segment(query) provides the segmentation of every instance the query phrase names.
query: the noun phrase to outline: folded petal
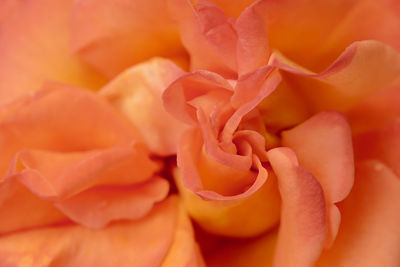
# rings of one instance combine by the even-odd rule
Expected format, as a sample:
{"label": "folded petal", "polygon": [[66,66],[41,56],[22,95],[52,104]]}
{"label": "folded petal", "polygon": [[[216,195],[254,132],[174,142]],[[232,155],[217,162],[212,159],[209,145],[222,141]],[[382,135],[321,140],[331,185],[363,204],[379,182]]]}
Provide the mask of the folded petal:
{"label": "folded petal", "polygon": [[[224,11],[225,14],[229,17],[237,18],[243,11],[246,7],[250,6],[255,0],[246,0],[236,1],[233,5],[231,1],[232,0],[211,0],[207,2],[211,2],[215,4]],[[194,4],[202,1],[204,0],[193,0]]]}
{"label": "folded petal", "polygon": [[[295,152],[298,158],[300,165],[312,173],[323,188],[328,207],[337,209],[331,205],[342,200],[350,193],[354,180],[354,166],[352,142],[350,128],[345,118],[342,114],[331,111],[326,111],[318,114],[301,124],[287,131],[282,132],[282,145],[289,147]],[[340,223],[340,213],[338,218],[335,211],[328,211],[328,218],[331,219],[329,215],[334,215],[333,220],[329,220],[330,228],[330,243],[335,237],[339,225],[334,223]]]}
{"label": "folded petal", "polygon": [[[177,198],[172,197],[156,206],[147,216],[137,221],[130,221],[115,223],[101,230],[93,230],[79,226],[67,225],[31,230],[0,237],[0,262],[2,266],[13,266],[22,263],[33,265],[47,265],[51,264],[69,266],[160,266],[167,255],[174,241],[174,236],[179,233],[190,235],[191,228],[185,225],[185,220],[180,219],[179,202]],[[174,252],[176,256],[183,250],[177,249]]]}
{"label": "folded petal", "polygon": [[318,1],[312,0],[278,1],[261,0],[257,1],[254,8],[263,15],[268,31],[268,37],[271,48],[278,50],[294,61],[314,71],[321,71],[327,66],[348,46],[354,41],[371,39],[381,41],[400,50],[400,36],[397,28],[400,23],[400,9],[397,0],[386,0],[382,1],[370,0],[330,0]]}
{"label": "folded petal", "polygon": [[58,152],[82,152],[94,149],[103,149],[117,144],[134,140],[141,140],[140,136],[128,121],[119,114],[108,103],[91,92],[69,86],[51,83],[46,85],[40,92],[27,96],[12,104],[3,107],[0,112],[1,123],[0,144],[2,151],[0,158],[0,176],[3,177],[16,152],[23,149],[31,149],[48,150]]}
{"label": "folded petal", "polygon": [[0,27],[0,105],[9,102],[26,93],[40,89],[44,81],[50,80],[62,82],[93,89],[99,88],[105,81],[103,77],[81,62],[79,58],[71,53],[69,49],[69,27],[70,11],[73,1],[69,0],[52,1],[48,0],[41,0],[37,1],[21,1],[18,5],[13,7],[13,11],[5,18]]}
{"label": "folded petal", "polygon": [[400,249],[400,215],[398,211],[400,204],[400,186],[399,177],[394,174],[387,166],[378,161],[367,161],[358,164],[356,167],[356,175],[355,184],[351,193],[340,205],[340,209],[342,214],[342,224],[337,238],[332,248],[328,250],[324,251],[316,266],[399,266],[400,260],[398,253]]}
{"label": "folded petal", "polygon": [[236,50],[237,36],[233,26],[233,21],[227,18],[221,9],[211,3],[205,2],[200,2],[194,5],[188,0],[170,0],[168,4],[170,12],[172,17],[176,18],[180,29],[180,33],[183,44],[188,51],[191,57],[191,70],[204,69],[216,72],[226,77],[231,78],[236,77],[237,66],[236,57]]}
{"label": "folded petal", "polygon": [[176,153],[176,147],[180,136],[186,127],[183,123],[174,118],[164,109],[162,101],[162,94],[169,84],[184,72],[169,60],[160,58],[156,58],[135,66],[125,71],[103,88],[99,93],[104,97],[132,122],[140,132],[149,148],[153,153],[164,156]]}
{"label": "folded petal", "polygon": [[0,215],[2,219],[0,226],[0,234],[8,233],[16,230],[27,229],[33,227],[38,227],[63,222],[69,221],[67,217],[61,212],[55,208],[52,202],[38,197],[27,188],[16,180],[14,179],[11,179],[4,181],[0,184]]}
{"label": "folded petal", "polygon": [[186,56],[183,48],[180,42],[177,28],[168,14],[165,0],[148,1],[144,0],[137,1],[111,0],[78,0],[73,4],[71,21],[72,49],[80,55],[83,59],[109,78],[113,77],[130,66],[155,56],[162,56],[171,58],[175,58],[179,61],[186,62]]}
{"label": "folded petal", "polygon": [[164,179],[156,177],[140,184],[120,186],[96,187],[87,190],[71,197],[67,199],[56,202],[54,205],[75,222],[90,228],[99,229],[105,227],[111,221],[125,219],[134,220],[140,218],[150,211],[154,204],[164,199],[168,192],[169,187],[168,182]]}
{"label": "folded petal", "polygon": [[296,88],[305,98],[308,104],[316,111],[327,109],[332,109],[340,111],[347,111],[366,97],[377,91],[386,87],[400,75],[400,53],[386,45],[376,41],[364,41],[356,42],[349,46],[335,62],[323,72],[316,74],[294,64],[278,54],[271,55],[270,64],[278,67],[287,72],[284,78],[290,85]]}
{"label": "folded petal", "polygon": [[313,266],[323,249],[325,241],[327,229],[326,222],[326,211],[324,194],[321,186],[313,175],[305,169],[299,166],[294,152],[287,148],[282,147],[273,149],[267,152],[272,167],[277,177],[280,192],[282,200],[282,208],[281,221],[274,261],[274,266],[296,266],[300,267]]}

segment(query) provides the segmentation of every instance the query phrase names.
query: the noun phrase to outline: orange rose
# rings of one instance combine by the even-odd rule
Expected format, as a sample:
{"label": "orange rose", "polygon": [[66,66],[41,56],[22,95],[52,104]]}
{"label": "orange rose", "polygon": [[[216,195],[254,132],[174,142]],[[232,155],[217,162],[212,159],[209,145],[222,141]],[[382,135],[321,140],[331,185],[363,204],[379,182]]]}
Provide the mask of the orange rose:
{"label": "orange rose", "polygon": [[[270,230],[267,234],[254,240],[226,242],[222,248],[204,249],[210,266],[331,266],[398,265],[399,224],[400,219],[393,209],[400,207],[398,175],[399,154],[395,148],[399,146],[398,118],[398,78],[400,74],[400,53],[385,44],[400,49],[398,34],[392,26],[400,23],[400,8],[395,2],[355,1],[257,1],[239,14],[223,5],[232,14],[238,15],[237,19],[228,18],[220,8],[210,3],[203,2],[193,5],[189,1],[174,0],[170,7],[179,24],[183,43],[189,52],[193,72],[183,75],[169,86],[163,96],[166,109],[177,118],[193,127],[182,136],[178,151],[178,168],[175,177],[189,213],[206,232],[233,237],[253,237]],[[365,197],[373,197],[379,204],[367,213]],[[373,250],[370,245],[375,239],[385,243],[385,251]],[[373,11],[374,25],[363,23],[360,18]],[[354,230],[356,220],[365,220],[365,224]],[[353,147],[355,154],[355,184],[352,190],[354,176]],[[343,20],[338,19],[341,14],[347,14]],[[280,221],[279,229],[272,228]],[[358,246],[348,248],[350,243]]]}
{"label": "orange rose", "polygon": [[0,215],[0,266],[301,266],[399,266],[400,218],[397,211],[400,206],[400,124],[400,32],[400,6],[396,0],[329,0],[325,1],[293,0],[200,1],[194,0],[34,0],[22,1],[14,0],[0,4]]}
{"label": "orange rose", "polygon": [[[59,1],[41,0],[35,1],[8,2],[1,6],[0,45],[0,144],[2,152],[0,156],[0,212],[2,220],[0,227],[0,266],[204,266],[194,235],[192,226],[178,196],[169,194],[169,183],[165,176],[169,168],[163,157],[175,154],[179,127],[186,127],[163,111],[161,95],[165,87],[183,71],[164,59],[153,59],[128,69],[111,81],[107,81],[127,67],[158,54],[178,58],[183,50],[178,39],[177,29],[171,26],[172,33],[162,31],[170,19],[153,12],[161,1],[127,3],[123,1]],[[164,37],[166,42],[149,48],[148,42]],[[130,36],[131,32],[148,34],[138,41]],[[100,91],[96,93],[75,86],[86,87]],[[106,59],[103,55],[104,49],[108,50]],[[168,72],[164,72],[164,66],[170,67]],[[140,116],[138,110],[144,111]]]}

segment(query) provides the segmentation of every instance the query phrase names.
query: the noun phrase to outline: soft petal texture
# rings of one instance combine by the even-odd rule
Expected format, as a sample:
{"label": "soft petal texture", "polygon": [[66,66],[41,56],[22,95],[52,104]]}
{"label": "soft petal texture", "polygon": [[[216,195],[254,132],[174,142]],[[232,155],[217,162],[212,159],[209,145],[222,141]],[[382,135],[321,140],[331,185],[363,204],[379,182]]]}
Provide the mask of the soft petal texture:
{"label": "soft petal texture", "polygon": [[322,1],[306,0],[286,0],[280,1],[262,0],[256,2],[255,7],[259,14],[263,14],[268,32],[269,43],[272,49],[278,50],[294,61],[314,71],[321,71],[341,53],[345,48],[355,41],[372,39],[379,40],[400,50],[400,36],[396,26],[400,24],[400,7],[397,0],[385,0],[381,1],[371,0],[326,0]]}
{"label": "soft petal texture", "polygon": [[[66,220],[50,201],[39,198],[54,199],[63,199],[96,185],[115,185],[140,183],[150,178],[159,166],[149,159],[146,147],[140,143],[140,137],[130,123],[122,117],[103,99],[88,91],[57,84],[48,84],[44,89],[32,95],[27,96],[1,109],[0,114],[1,123],[0,142],[2,148],[1,161],[2,180],[0,186],[1,194],[0,211],[7,219],[1,224],[0,231],[5,232],[29,227],[45,225]],[[109,216],[108,220],[113,220],[112,208],[109,213],[103,213],[104,218]],[[161,199],[159,194],[154,200]],[[132,213],[123,216],[131,217]],[[24,219],[28,215],[31,220]]]}
{"label": "soft petal texture", "polygon": [[400,100],[400,75],[394,83],[387,88],[378,91],[361,102],[346,114],[352,128],[353,134],[359,134],[385,127],[389,124],[394,122],[400,118],[400,110],[399,106]]}
{"label": "soft petal texture", "polygon": [[[149,215],[139,220],[115,223],[102,230],[93,230],[79,226],[69,225],[39,229],[3,236],[0,240],[0,262],[2,266],[16,266],[29,265],[46,266],[50,265],[63,266],[159,266],[168,254],[177,233],[191,235],[191,229],[186,223],[187,218],[182,218],[183,215],[177,198],[173,197],[156,206]],[[179,255],[181,249],[175,249],[175,255]],[[190,266],[201,266],[200,264]]]}
{"label": "soft petal texture", "polygon": [[258,237],[247,239],[241,239],[229,240],[221,245],[211,256],[205,259],[209,267],[218,267],[222,266],[227,267],[246,267],[250,266],[255,267],[268,267],[272,266],[278,231],[273,229],[272,231]]}
{"label": "soft petal texture", "polygon": [[71,20],[72,30],[72,38],[71,42],[73,50],[81,56],[89,63],[108,77],[112,77],[132,65],[150,58],[156,55],[172,58],[176,58],[179,61],[185,61],[185,53],[179,39],[177,27],[168,15],[166,1],[162,0],[149,1],[145,0],[132,1],[118,0],[79,0],[74,3]]}
{"label": "soft petal texture", "polygon": [[222,164],[212,159],[203,152],[201,137],[197,129],[193,129],[184,134],[178,153],[178,165],[184,174],[175,173],[175,179],[189,214],[205,229],[210,232],[230,236],[254,236],[270,228],[276,224],[279,218],[280,198],[274,177],[268,177],[267,170],[258,162],[258,174],[254,171],[241,171]]}
{"label": "soft petal texture", "polygon": [[399,252],[400,250],[400,214],[397,209],[400,205],[400,179],[388,167],[378,161],[368,161],[360,163],[356,167],[356,175],[355,184],[351,193],[340,205],[340,209],[342,214],[342,225],[333,247],[323,253],[321,258],[318,262],[316,266],[327,267],[333,266],[338,267],[363,266],[369,267],[378,266],[385,266],[392,267],[399,266],[400,262]]}
{"label": "soft petal texture", "polygon": [[340,111],[347,111],[363,99],[376,91],[386,87],[397,78],[400,73],[400,53],[386,45],[376,41],[362,41],[356,42],[349,46],[335,62],[323,72],[316,74],[305,69],[284,58],[279,54],[273,54],[270,59],[270,64],[278,67],[288,72],[287,75],[283,75],[284,80],[299,91],[305,98],[310,107],[317,111],[328,109],[332,109]]}
{"label": "soft petal texture", "polygon": [[53,80],[93,89],[99,88],[104,82],[104,78],[82,63],[78,57],[69,50],[69,21],[73,0],[54,1],[50,0],[29,0],[22,1],[14,8],[13,12],[6,17],[0,26],[0,105],[9,102],[26,93],[40,89],[44,81]]}
{"label": "soft petal texture", "polygon": [[237,36],[233,26],[234,21],[227,18],[223,12],[216,6],[207,2],[200,2],[195,6],[188,0],[170,0],[168,4],[171,15],[176,19],[180,28],[180,33],[183,44],[188,51],[191,57],[190,63],[192,70],[199,69],[204,69],[216,72],[226,77],[233,78],[236,76],[237,65],[236,58],[236,50]]}
{"label": "soft petal texture", "polygon": [[102,89],[99,93],[104,97],[132,122],[141,133],[148,147],[153,153],[164,156],[176,153],[176,147],[182,131],[186,128],[184,124],[171,116],[164,110],[161,95],[170,83],[183,73],[181,69],[168,60],[160,58],[155,58],[135,66],[122,73]]}
{"label": "soft petal texture", "polygon": [[270,55],[267,34],[267,30],[264,24],[262,14],[258,14],[257,11],[254,7],[257,5],[252,5],[245,9],[241,15],[240,15],[235,24],[235,29],[238,36],[237,45],[237,57],[238,73],[239,75],[247,73],[256,69],[266,64]]}
{"label": "soft petal texture", "polygon": [[[250,6],[254,1],[255,0],[246,0],[236,1],[233,5],[231,0],[212,0],[208,1],[211,2],[215,4],[223,10],[225,14],[229,17],[237,18],[243,11],[246,7]],[[205,0],[192,0],[192,2],[197,3],[204,1]]]}
{"label": "soft petal texture", "polygon": [[364,133],[355,136],[354,139],[355,153],[356,159],[360,160],[367,159],[376,159],[380,160],[393,170],[396,175],[400,177],[400,167],[399,163],[400,155],[400,120],[398,119],[392,123],[380,128]]}
{"label": "soft petal texture", "polygon": [[282,145],[289,147],[295,152],[299,161],[300,165],[312,173],[322,186],[328,207],[334,210],[328,211],[329,227],[330,230],[328,243],[332,243],[339,229],[340,215],[332,204],[343,200],[349,193],[353,185],[354,179],[354,168],[353,151],[350,128],[345,118],[342,114],[332,111],[326,111],[318,114],[301,124],[287,131],[282,131]]}
{"label": "soft petal texture", "polygon": [[288,148],[281,147],[273,149],[267,152],[272,167],[277,177],[280,192],[282,199],[281,221],[274,259],[274,266],[281,267],[288,267],[292,266],[301,267],[313,266],[323,249],[327,232],[326,217],[326,210],[323,189],[314,176],[309,172],[298,164],[295,153]]}
{"label": "soft petal texture", "polygon": [[17,153],[10,168],[8,175],[8,180],[11,177],[17,179],[41,198],[58,199],[62,199],[82,191],[94,185],[127,184],[140,183],[147,179],[156,171],[158,166],[149,159],[147,149],[141,144],[134,143],[130,145],[117,145],[104,150],[76,153],[62,153],[39,151],[24,151]]}
{"label": "soft petal texture", "polygon": [[154,203],[158,202],[164,199],[168,193],[169,187],[168,183],[165,179],[157,177],[143,183],[131,185],[107,187],[96,187],[88,190],[64,200],[55,203],[56,207],[70,218],[78,223],[87,227],[98,229],[105,227],[110,221],[122,219],[128,219],[133,220],[141,217],[150,211]]}

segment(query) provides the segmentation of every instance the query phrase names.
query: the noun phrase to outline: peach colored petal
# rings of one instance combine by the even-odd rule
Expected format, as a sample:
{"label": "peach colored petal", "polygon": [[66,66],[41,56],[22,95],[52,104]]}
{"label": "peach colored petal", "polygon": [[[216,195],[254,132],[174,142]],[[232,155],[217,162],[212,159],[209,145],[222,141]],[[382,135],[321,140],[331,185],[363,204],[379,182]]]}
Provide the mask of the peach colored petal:
{"label": "peach colored petal", "polygon": [[68,220],[65,215],[55,208],[52,202],[39,198],[16,180],[12,179],[2,182],[0,185],[0,217],[2,218],[0,226],[0,234],[2,234],[18,230],[34,227],[38,227]]}
{"label": "peach colored petal", "polygon": [[[354,180],[354,174],[353,151],[350,128],[344,116],[338,112],[328,111],[316,115],[299,125],[287,131],[282,132],[282,145],[289,147],[295,151],[301,166],[305,168],[312,173],[322,186],[329,208],[331,203],[335,203],[344,199],[349,193],[352,187]],[[331,220],[330,223],[332,228],[337,230],[339,225],[333,225]],[[336,231],[330,235],[333,240]],[[328,211],[336,214],[335,218],[337,219],[337,212],[333,211]]]}
{"label": "peach colored petal", "polygon": [[80,0],[75,2],[72,10],[71,25],[71,39],[72,49],[98,70],[110,78],[132,65],[148,59],[156,55],[175,58],[179,61],[186,61],[186,56],[183,48],[180,43],[177,26],[173,23],[166,10],[167,6],[165,0],[148,1],[146,0],[132,1],[116,0]]}
{"label": "peach colored petal", "polygon": [[268,37],[271,48],[277,49],[294,61],[315,71],[321,71],[340,54],[343,49],[355,41],[372,39],[384,42],[398,49],[400,48],[399,38],[400,36],[396,28],[400,22],[400,9],[397,0],[385,0],[381,1],[371,0],[325,0],[317,1],[313,0],[279,1],[261,0],[254,4],[254,9],[263,14],[268,32]]}
{"label": "peach colored petal", "polygon": [[[232,93],[233,89],[231,85],[221,76],[212,72],[204,71],[196,71],[194,72],[183,75],[172,83],[164,92],[162,97],[163,99],[165,109],[172,115],[180,120],[189,124],[196,124],[197,121],[196,108],[189,103],[200,96],[204,96],[211,92],[220,91],[222,96],[218,95],[217,102],[225,101]],[[201,103],[203,107],[211,101],[208,99]],[[216,105],[213,101],[210,105]]]}
{"label": "peach colored petal", "polygon": [[288,72],[285,79],[290,85],[295,87],[303,94],[310,106],[317,111],[325,109],[334,109],[340,111],[347,111],[364,98],[376,91],[386,87],[400,74],[400,53],[378,41],[364,41],[356,42],[349,46],[337,60],[328,68],[324,71],[318,74],[308,71],[292,63],[278,54],[271,55],[270,64],[278,67]]}
{"label": "peach colored petal", "polygon": [[151,151],[156,154],[165,156],[176,153],[176,147],[182,131],[186,128],[184,124],[178,121],[164,110],[161,96],[166,87],[183,73],[181,69],[168,60],[160,58],[154,58],[144,63],[134,66],[121,74],[102,89],[99,93],[103,96],[133,123],[142,135],[144,140]]}
{"label": "peach colored petal", "polygon": [[113,224],[101,230],[93,230],[79,226],[69,225],[39,229],[4,236],[0,238],[0,266],[17,266],[21,265],[44,266],[52,265],[59,266],[145,266],[153,267],[161,265],[173,242],[176,231],[185,231],[186,228],[179,219],[179,203],[177,198],[173,197],[156,206],[147,216],[137,221],[128,221]]}
{"label": "peach colored petal", "polygon": [[267,267],[272,266],[278,231],[273,229],[272,231],[255,238],[228,240],[219,247],[216,250],[210,257],[206,258],[207,266],[212,267],[218,267],[222,266],[227,267],[246,267],[250,266],[255,267]]}
{"label": "peach colored petal", "polygon": [[155,203],[164,199],[168,193],[169,185],[165,179],[156,177],[143,183],[121,186],[95,187],[82,192],[67,199],[55,202],[55,206],[75,222],[90,228],[99,229],[105,227],[111,221],[126,219],[134,220],[142,217],[149,212]]}
{"label": "peach colored petal", "polygon": [[[240,16],[240,15],[246,7],[250,6],[255,0],[246,0],[236,1],[233,5],[231,0],[211,0],[207,2],[211,2],[215,4],[222,9],[227,16],[230,17],[236,18]],[[197,3],[205,0],[192,0],[192,2]]]}
{"label": "peach colored petal", "polygon": [[3,1],[1,6],[0,7],[0,24],[4,20],[18,8],[22,1],[20,0],[6,0],[8,1]]}
{"label": "peach colored petal", "polygon": [[295,153],[288,148],[280,147],[271,150],[267,152],[272,167],[278,179],[279,188],[282,199],[282,210],[281,221],[274,261],[274,266],[281,266],[288,267],[293,266],[300,267],[312,266],[318,258],[323,249],[325,241],[327,229],[326,222],[326,210],[323,190],[321,186],[311,173],[299,166]]}
{"label": "peach colored petal", "polygon": [[347,116],[351,125],[353,134],[358,134],[377,129],[382,128],[395,121],[400,117],[400,110],[399,106],[400,100],[400,77],[395,82],[385,89],[378,91],[360,103],[348,112]]}
{"label": "peach colored petal", "polygon": [[263,15],[258,13],[257,6],[257,4],[253,4],[245,9],[238,18],[235,24],[235,29],[238,36],[237,45],[237,58],[238,72],[239,76],[254,70],[266,64],[267,64],[270,53],[269,48],[267,34],[267,30],[264,24]]}
{"label": "peach colored petal", "polygon": [[350,128],[344,116],[338,112],[328,111],[316,115],[299,125],[287,131],[282,132],[282,145],[289,147],[295,151],[301,166],[311,172],[322,186],[327,203],[327,210],[329,231],[327,241],[327,246],[331,245],[336,236],[340,222],[340,213],[334,205],[334,203],[341,201],[348,195],[352,187],[354,180],[354,166],[352,142]]}
{"label": "peach colored petal", "polygon": [[385,164],[392,169],[395,174],[400,177],[400,167],[399,163],[400,155],[400,122],[398,119],[393,122],[381,128],[376,129],[368,132],[355,135],[354,139],[354,143],[355,155],[357,160],[372,159],[376,159],[381,161]]}
{"label": "peach colored petal", "polygon": [[0,143],[2,150],[0,164],[0,177],[3,177],[15,153],[22,149],[33,149],[48,150],[58,152],[82,152],[94,149],[106,148],[116,144],[132,140],[140,140],[140,136],[128,121],[120,115],[105,101],[88,91],[58,84],[47,84],[42,90],[32,95],[27,96],[12,104],[1,108],[0,115],[1,120]]}
{"label": "peach colored petal", "polygon": [[340,204],[340,208],[342,215],[342,222],[339,234],[333,246],[330,250],[324,251],[316,266],[326,267],[335,266],[398,266],[400,263],[399,253],[400,247],[400,215],[398,211],[400,204],[400,186],[399,177],[394,174],[387,166],[378,161],[368,161],[360,163],[356,167],[356,176],[354,188],[348,197]]}
{"label": "peach colored petal", "polygon": [[103,77],[86,66],[75,56],[69,50],[68,44],[69,40],[69,25],[70,11],[73,1],[67,0],[53,1],[49,0],[21,1],[14,11],[5,18],[0,27],[0,105],[9,102],[22,95],[39,89],[45,80],[53,80],[93,89],[99,88],[105,81]]}
{"label": "peach colored petal", "polygon": [[170,0],[168,4],[171,15],[176,19],[180,29],[180,33],[183,44],[188,51],[191,57],[191,70],[204,69],[216,72],[228,78],[235,78],[237,68],[236,55],[236,50],[237,36],[233,27],[233,21],[228,19],[218,7],[208,2],[198,2],[195,6],[188,0]]}
{"label": "peach colored petal", "polygon": [[174,237],[173,242],[170,247],[168,254],[164,259],[163,263],[160,267],[175,267],[179,266],[186,267],[206,267],[199,248],[194,238],[194,233],[191,221],[187,214],[185,208],[181,203],[180,207],[177,222],[178,226],[176,228]]}
{"label": "peach colored petal", "polygon": [[174,174],[176,182],[186,208],[191,217],[204,229],[208,232],[220,235],[235,237],[246,237],[258,235],[275,226],[279,220],[280,206],[280,200],[275,177],[270,177],[261,185],[258,190],[247,195],[235,196],[229,198],[214,194],[204,195],[197,195],[202,192],[192,192],[188,187],[184,185],[190,182],[188,177],[182,177],[177,169]]}

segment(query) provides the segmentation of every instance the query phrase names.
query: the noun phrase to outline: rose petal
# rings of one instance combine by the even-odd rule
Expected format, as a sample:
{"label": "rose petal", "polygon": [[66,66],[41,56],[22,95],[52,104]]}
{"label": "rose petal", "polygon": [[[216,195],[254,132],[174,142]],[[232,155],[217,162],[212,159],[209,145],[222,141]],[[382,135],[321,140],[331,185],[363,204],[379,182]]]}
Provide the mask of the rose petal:
{"label": "rose petal", "polygon": [[398,119],[392,123],[387,125],[384,127],[373,130],[369,132],[363,133],[355,136],[354,141],[355,155],[357,160],[373,159],[377,159],[381,161],[391,168],[396,175],[400,177],[400,167],[399,163],[400,153],[400,121]]}
{"label": "rose petal", "polygon": [[[0,238],[0,264],[4,266],[17,265],[23,262],[30,265],[47,265],[51,264],[68,266],[157,266],[161,264],[166,256],[173,241],[175,233],[181,231],[185,232],[190,230],[179,217],[179,200],[173,197],[157,205],[150,214],[140,220],[116,223],[101,230],[93,230],[79,226],[68,225],[21,232]],[[174,252],[179,255],[180,250]]]}
{"label": "rose petal", "polygon": [[11,14],[7,16],[2,23],[0,29],[0,104],[7,103],[28,92],[39,90],[45,80],[53,80],[93,89],[97,89],[105,82],[104,78],[83,64],[76,56],[72,55],[68,47],[70,10],[72,6],[72,0],[62,0],[58,1],[46,0],[21,1]]}
{"label": "rose petal", "polygon": [[288,72],[283,79],[302,93],[311,107],[316,111],[328,109],[334,109],[340,111],[347,111],[364,98],[376,91],[386,87],[400,74],[400,53],[378,41],[365,41],[355,42],[345,50],[339,58],[328,68],[324,71],[318,74],[305,70],[277,54],[271,56],[269,63]]}
{"label": "rose petal", "polygon": [[150,160],[146,149],[143,145],[135,143],[131,145],[117,145],[105,150],[76,153],[61,153],[41,151],[25,151],[19,152],[14,160],[14,164],[10,165],[9,175],[17,179],[41,198],[62,199],[82,191],[94,185],[115,185],[141,183],[151,177],[158,167],[155,163]]}
{"label": "rose petal", "polygon": [[400,116],[400,110],[399,106],[400,100],[400,79],[398,79],[387,88],[376,92],[366,99],[358,104],[358,105],[348,112],[347,116],[351,125],[353,134],[358,134],[385,127],[389,124],[397,120]]}
{"label": "rose petal", "polygon": [[238,239],[225,241],[222,246],[219,246],[217,250],[208,258],[206,258],[207,266],[212,267],[218,267],[222,266],[227,267],[246,267],[250,266],[255,267],[272,266],[273,258],[274,255],[278,230],[274,230],[257,238],[247,239]]}
{"label": "rose petal", "polygon": [[0,225],[0,234],[8,233],[17,230],[43,226],[61,222],[68,221],[68,219],[65,215],[55,208],[52,202],[39,198],[23,185],[14,179],[8,179],[10,180],[4,181],[0,184],[0,214],[2,221]]}
{"label": "rose petal", "polygon": [[278,179],[279,188],[282,199],[282,210],[281,221],[274,261],[274,266],[312,266],[318,258],[323,249],[325,241],[327,229],[326,222],[326,210],[323,189],[316,179],[306,170],[298,165],[297,159],[293,151],[287,148],[282,147],[273,149],[267,152],[272,167]]}
{"label": "rose petal", "polygon": [[316,115],[299,125],[287,131],[282,132],[282,145],[289,147],[294,150],[298,158],[300,165],[310,171],[322,185],[325,195],[327,199],[334,202],[338,202],[344,199],[349,193],[352,187],[354,179],[354,173],[353,152],[350,128],[348,122],[342,114],[332,111],[327,111]]}
{"label": "rose petal", "polygon": [[[207,2],[211,2],[215,4],[222,9],[227,16],[235,18],[239,16],[243,11],[246,7],[250,6],[254,1],[255,0],[246,0],[236,1],[233,5],[231,0],[211,0]],[[195,0],[192,2],[197,3],[202,1],[204,0]]]}
{"label": "rose petal", "polygon": [[128,121],[122,117],[105,101],[90,92],[72,87],[58,84],[47,84],[43,89],[33,95],[27,96],[11,105],[5,106],[0,111],[1,124],[0,139],[0,145],[2,149],[0,164],[0,177],[3,177],[15,153],[22,149],[36,149],[63,152],[78,152],[106,148],[116,144],[134,140],[141,140],[140,136]]}
{"label": "rose petal", "polygon": [[105,227],[111,221],[123,219],[128,219],[132,220],[140,218],[149,212],[155,203],[164,199],[168,192],[169,187],[168,182],[164,179],[156,177],[140,184],[120,186],[118,187],[96,187],[85,191],[64,200],[55,203],[55,206],[75,222],[90,228],[99,229]]}
{"label": "rose petal", "polygon": [[377,1],[373,0],[335,0],[315,1],[311,0],[279,1],[260,0],[256,2],[254,9],[260,14],[264,15],[270,47],[280,51],[294,61],[314,71],[321,71],[331,62],[348,46],[354,41],[363,40],[378,40],[400,49],[400,35],[396,28],[400,21],[400,8],[396,0]]}
{"label": "rose petal", "polygon": [[173,0],[169,1],[170,12],[172,17],[176,18],[180,29],[181,40],[191,56],[191,70],[204,69],[216,72],[228,78],[235,78],[237,69],[236,56],[236,47],[237,37],[233,26],[233,22],[226,17],[222,11],[216,6],[207,2],[201,2],[194,6],[189,0]]}
{"label": "rose petal", "polygon": [[127,117],[135,125],[142,135],[147,145],[152,152],[164,156],[176,153],[176,147],[180,136],[186,126],[167,113],[163,107],[161,96],[167,86],[184,72],[170,61],[162,58],[155,58],[144,63],[134,66],[121,74],[100,91],[100,95],[105,97]]}
{"label": "rose petal", "polygon": [[178,30],[174,24],[166,11],[167,7],[164,0],[149,1],[143,0],[136,1],[112,0],[80,0],[75,2],[72,11],[72,28],[71,32],[72,36],[72,48],[89,63],[108,77],[113,77],[126,68],[136,63],[149,59],[155,55],[182,59],[186,61],[183,48],[179,41]]}
{"label": "rose petal", "polygon": [[318,262],[316,266],[399,266],[400,260],[398,253],[400,249],[400,215],[397,210],[400,205],[400,185],[399,178],[386,166],[378,161],[367,161],[361,163],[356,166],[356,176],[354,188],[349,196],[340,204],[340,208],[342,215],[342,224],[337,238],[332,248],[324,252]]}
{"label": "rose petal", "polygon": [[256,8],[257,4],[253,4],[245,9],[238,18],[235,24],[235,29],[238,36],[237,47],[237,58],[238,72],[239,76],[248,72],[253,71],[267,63],[270,54],[267,35],[267,30],[265,26],[262,14],[259,14]]}

